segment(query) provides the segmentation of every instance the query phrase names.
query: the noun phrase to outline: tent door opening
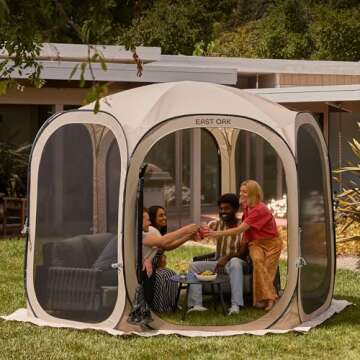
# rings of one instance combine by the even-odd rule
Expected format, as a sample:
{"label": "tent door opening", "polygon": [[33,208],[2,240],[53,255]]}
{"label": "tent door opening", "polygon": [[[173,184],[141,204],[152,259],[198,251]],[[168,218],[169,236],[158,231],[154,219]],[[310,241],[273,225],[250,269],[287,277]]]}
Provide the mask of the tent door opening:
{"label": "tent door opening", "polygon": [[[288,230],[293,236],[297,230],[297,209],[296,204],[297,184],[294,158],[277,134],[251,120],[229,116],[228,126],[223,127],[209,126],[197,126],[199,116],[187,116],[160,124],[142,139],[133,153],[129,168],[128,179],[138,177],[139,170],[144,163],[148,164],[144,187],[144,206],[160,205],[167,209],[168,231],[179,228],[179,213],[182,217],[180,223],[196,222],[196,214],[192,209],[195,204],[193,194],[201,184],[200,200],[196,209],[201,215],[200,221],[208,220],[217,215],[216,201],[221,194],[227,192],[237,193],[244,174],[243,169],[247,170],[246,175],[252,177],[260,172],[260,167],[271,164],[274,174],[262,178],[274,180],[267,187],[272,194],[283,196],[283,188],[288,194],[295,195],[288,204]],[[126,225],[125,234],[127,239],[136,238],[136,222],[127,214],[131,214],[130,210],[137,207],[137,186],[133,183],[127,182],[126,199],[124,212]],[[288,296],[294,291],[298,272],[291,266],[288,270],[286,285],[281,301],[274,311],[280,316],[286,305]],[[262,163],[257,166],[249,167],[245,159],[241,159],[243,147],[251,155],[254,149],[263,148]],[[126,265],[126,276],[130,296],[135,292],[134,281],[134,267],[129,261]],[[296,234],[288,251],[288,259],[295,262],[297,255]],[[135,248],[125,241],[125,253],[136,254]],[[251,322],[264,325],[266,318],[262,317]],[[196,176],[194,169],[200,170],[201,176]],[[198,134],[201,141],[193,143]],[[275,179],[280,179],[280,186],[276,185]],[[194,155],[193,149],[197,147],[199,151]],[[169,267],[175,270],[177,262]],[[199,163],[193,162],[196,154]],[[180,137],[183,146],[178,147]],[[215,186],[207,186],[207,181]],[[177,212],[180,206],[182,212]],[[169,265],[172,260],[169,255]],[[178,179],[179,174],[183,179]]]}

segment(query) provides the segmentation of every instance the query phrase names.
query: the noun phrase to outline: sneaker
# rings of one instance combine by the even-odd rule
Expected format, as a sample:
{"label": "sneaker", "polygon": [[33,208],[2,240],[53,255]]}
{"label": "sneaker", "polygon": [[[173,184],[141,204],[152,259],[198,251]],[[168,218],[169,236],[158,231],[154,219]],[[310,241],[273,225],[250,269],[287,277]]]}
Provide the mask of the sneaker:
{"label": "sneaker", "polygon": [[196,305],[188,309],[187,313],[188,311],[188,313],[197,311],[201,312],[209,310],[205,307],[200,305]]}
{"label": "sneaker", "polygon": [[239,314],[239,312],[240,310],[238,305],[232,305],[229,310],[228,313],[228,315]]}

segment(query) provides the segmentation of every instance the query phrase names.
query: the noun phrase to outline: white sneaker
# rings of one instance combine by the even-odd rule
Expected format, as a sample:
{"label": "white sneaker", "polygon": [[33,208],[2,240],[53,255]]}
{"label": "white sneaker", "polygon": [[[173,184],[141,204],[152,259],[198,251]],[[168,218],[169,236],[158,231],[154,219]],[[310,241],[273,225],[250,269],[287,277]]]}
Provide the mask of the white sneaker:
{"label": "white sneaker", "polygon": [[209,310],[205,307],[200,305],[196,305],[188,309],[187,313],[188,311],[188,313],[197,311],[201,312]]}
{"label": "white sneaker", "polygon": [[228,315],[239,314],[239,312],[240,310],[238,305],[232,305],[229,310],[228,313]]}

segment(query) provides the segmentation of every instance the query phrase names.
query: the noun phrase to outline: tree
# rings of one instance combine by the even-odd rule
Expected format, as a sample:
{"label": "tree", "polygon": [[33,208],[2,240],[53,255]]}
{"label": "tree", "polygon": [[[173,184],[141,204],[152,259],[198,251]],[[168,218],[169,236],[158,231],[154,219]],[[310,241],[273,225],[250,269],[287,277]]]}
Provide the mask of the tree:
{"label": "tree", "polygon": [[[258,31],[257,22],[249,22],[247,24],[237,28],[236,31],[232,31],[224,32],[223,34],[213,41],[213,46],[206,51],[205,55],[215,56],[244,57],[253,58],[257,57],[257,50],[259,34]],[[199,55],[204,55],[200,53]]]}
{"label": "tree", "polygon": [[270,7],[276,3],[276,0],[251,0],[253,1],[245,0],[238,0],[236,5],[234,8],[232,15],[229,19],[227,25],[227,30],[229,31],[235,27],[241,26],[253,21],[261,19],[266,14]]}
{"label": "tree", "polygon": [[232,13],[233,8],[237,1],[235,0],[225,0],[220,2],[216,2],[209,0],[154,0],[153,5],[145,10],[142,15],[133,22],[132,26],[124,27],[122,32],[119,33],[118,42],[128,44],[130,40],[137,45],[154,46],[160,46],[164,54],[180,54],[191,55],[197,43],[203,41],[206,45],[213,40],[215,34],[219,27],[218,25],[224,23],[228,20]]}
{"label": "tree", "polygon": [[[334,60],[345,61],[360,61],[360,55],[360,10],[358,1],[352,0],[324,0],[320,1],[310,0],[279,0],[272,3],[258,0],[263,16],[257,19],[255,14],[251,21],[244,22],[245,14],[237,13],[233,15],[239,17],[238,21],[232,19],[234,23],[241,24],[233,30],[228,28],[215,39],[211,55],[256,57],[265,58],[302,59]],[[254,2],[252,6],[257,7]]]}
{"label": "tree", "polygon": [[[91,44],[115,44],[117,32],[120,24],[130,24],[132,17],[129,10],[125,11],[126,7],[135,10],[139,1],[127,1],[103,0],[100,6],[97,0],[85,0],[80,3],[70,0],[14,0],[10,1],[0,0],[0,30],[2,35],[0,39],[0,46],[9,56],[0,62],[0,94],[5,94],[10,87],[22,87],[24,83],[15,81],[12,76],[14,72],[27,73],[32,86],[40,87],[45,84],[41,77],[41,66],[36,60],[43,42],[57,42]],[[93,46],[89,45],[89,57],[82,63],[75,66],[73,73],[80,71],[80,86],[85,86],[84,73],[87,68],[91,69],[92,63],[100,62],[105,72],[107,68],[101,53]],[[95,101],[95,112],[99,107],[99,99],[107,93],[107,85],[99,83],[93,76],[93,82],[86,96],[86,102]],[[140,69],[142,64],[137,55],[134,48],[130,42],[129,46],[133,50],[134,60]]]}
{"label": "tree", "polygon": [[268,15],[259,20],[257,28],[259,36],[256,51],[257,56],[263,58],[307,59],[310,56],[312,47],[312,40],[308,34],[308,30],[310,22],[310,17],[309,10],[305,2],[294,0],[283,0],[276,3],[269,11]]}
{"label": "tree", "polygon": [[[0,64],[0,93],[4,93],[10,86],[18,86],[11,79],[11,74],[16,70],[30,73],[29,78],[33,86],[42,86],[41,75],[41,67],[35,60],[40,50],[41,42],[57,42],[91,44],[118,44],[125,45],[130,49],[134,49],[135,45],[160,46],[164,54],[193,54],[225,56],[239,56],[269,58],[346,60],[357,61],[360,57],[360,26],[358,21],[360,13],[358,0],[225,0],[221,1],[203,0],[104,0],[100,3],[96,0],[85,0],[78,2],[71,0],[0,0],[0,46],[8,51],[12,61],[3,60]],[[95,83],[88,100],[96,99],[107,90]],[[78,66],[77,71],[81,71],[93,62],[101,62],[101,54],[99,53]],[[134,54],[135,59],[141,68],[140,63]]]}
{"label": "tree", "polygon": [[308,33],[310,21],[309,10],[305,2],[294,0],[282,0],[272,4],[263,2],[263,7],[266,4],[267,11],[263,17],[241,26],[234,31],[222,34],[219,39],[214,40],[217,45],[214,49],[214,53],[229,56],[238,56],[268,58],[302,59],[310,57],[312,46],[312,41]]}
{"label": "tree", "polygon": [[314,20],[310,28],[311,35],[314,45],[314,49],[311,58],[316,59],[346,61],[360,61],[360,10],[358,7],[349,9],[340,9],[336,11],[328,7],[320,6],[315,9]]}

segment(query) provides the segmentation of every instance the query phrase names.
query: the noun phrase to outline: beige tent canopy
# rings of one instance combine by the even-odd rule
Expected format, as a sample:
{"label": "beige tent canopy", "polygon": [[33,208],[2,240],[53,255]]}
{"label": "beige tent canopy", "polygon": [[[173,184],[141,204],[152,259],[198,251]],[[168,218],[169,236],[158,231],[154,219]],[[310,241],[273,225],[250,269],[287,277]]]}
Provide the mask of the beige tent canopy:
{"label": "beige tent canopy", "polygon": [[[31,158],[29,204],[29,231],[26,260],[26,289],[29,314],[54,325],[61,324],[72,327],[92,327],[129,331],[127,319],[138,282],[136,275],[137,245],[137,205],[139,171],[149,150],[161,139],[179,130],[192,129],[195,135],[203,128],[212,133],[218,147],[221,161],[221,192],[238,191],[233,171],[236,159],[234,145],[241,130],[255,133],[271,145],[280,159],[284,170],[288,201],[287,217],[288,231],[288,270],[286,286],[280,299],[272,310],[260,318],[246,324],[226,326],[187,326],[170,324],[153,313],[152,328],[184,333],[195,331],[199,334],[212,332],[220,334],[226,331],[236,332],[270,329],[290,329],[328,310],[332,299],[335,271],[335,257],[330,176],[326,145],[316,122],[310,114],[292,112],[283,107],[237,89],[213,84],[190,82],[176,82],[145,86],[109,96],[101,102],[101,111],[94,115],[91,105],[75,110],[56,114],[45,123],[35,141]],[[101,266],[113,249],[112,269]]]}

